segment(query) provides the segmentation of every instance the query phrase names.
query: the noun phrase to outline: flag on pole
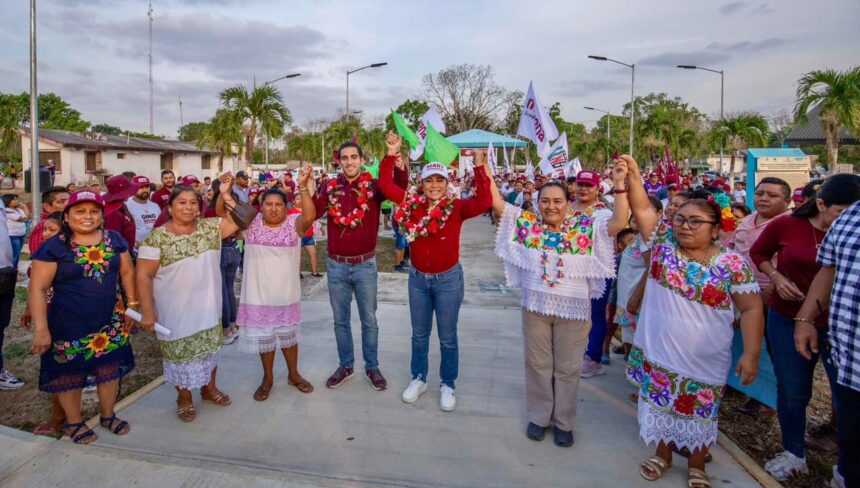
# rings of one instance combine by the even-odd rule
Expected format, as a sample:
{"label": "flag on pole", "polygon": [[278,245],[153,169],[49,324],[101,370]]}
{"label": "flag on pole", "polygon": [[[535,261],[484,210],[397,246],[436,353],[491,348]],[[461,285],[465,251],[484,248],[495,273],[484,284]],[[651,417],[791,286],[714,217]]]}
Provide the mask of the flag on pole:
{"label": "flag on pole", "polygon": [[497,156],[496,151],[492,143],[493,142],[489,142],[487,150],[487,162],[490,167],[496,172],[498,165],[498,160]]}
{"label": "flag on pole", "polygon": [[503,142],[503,152],[504,160],[503,158],[504,163],[505,171],[510,174],[514,174],[515,172],[512,167],[508,157],[507,151],[505,146]]}
{"label": "flag on pole", "polygon": [[392,110],[391,114],[394,124],[396,132],[407,141],[412,148],[418,147],[421,143],[418,137],[409,127],[405,121],[399,114]]}
{"label": "flag on pole", "polygon": [[530,83],[528,92],[524,101],[520,120],[517,135],[521,135],[531,140],[537,145],[538,153],[541,157],[545,158],[551,149],[550,144],[551,140],[558,138],[559,134],[557,128],[535,92],[532,81]]}
{"label": "flag on pole", "polygon": [[431,123],[426,126],[427,132],[425,142],[425,159],[429,162],[438,162],[448,167],[459,155],[459,148],[454,144],[448,140],[437,131]]}
{"label": "flag on pole", "polygon": [[416,161],[423,155],[426,138],[426,129],[427,125],[432,125],[439,132],[443,134],[446,132],[446,127],[441,117],[438,113],[435,108],[431,107],[421,118],[417,132],[416,132],[420,142],[419,146],[410,151],[410,158],[412,161]]}
{"label": "flag on pole", "polygon": [[534,167],[531,161],[532,160],[528,160],[526,164],[525,171],[524,175],[528,181],[534,182]]}
{"label": "flag on pole", "polygon": [[568,164],[568,149],[566,133],[563,133],[551,147],[549,153],[540,161],[539,166],[543,175],[565,178]]}
{"label": "flag on pole", "polygon": [[582,167],[581,162],[579,157],[575,157],[572,161],[569,162],[567,170],[567,175],[568,177],[572,176],[576,176],[581,170],[582,172]]}

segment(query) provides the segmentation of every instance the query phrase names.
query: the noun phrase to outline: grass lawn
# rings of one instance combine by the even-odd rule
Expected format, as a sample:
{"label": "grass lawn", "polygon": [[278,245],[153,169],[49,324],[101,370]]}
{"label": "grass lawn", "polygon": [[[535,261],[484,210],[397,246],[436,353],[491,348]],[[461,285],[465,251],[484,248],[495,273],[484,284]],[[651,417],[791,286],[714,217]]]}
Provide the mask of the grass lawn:
{"label": "grass lawn", "polygon": [[[379,236],[376,255],[377,265],[378,272],[393,272],[394,262],[394,238]],[[326,270],[326,264],[328,256],[326,242],[322,241],[317,243],[316,247],[317,251],[317,257],[319,268],[319,272],[324,273]],[[306,252],[303,249],[301,261],[301,272],[311,272],[310,262]]]}

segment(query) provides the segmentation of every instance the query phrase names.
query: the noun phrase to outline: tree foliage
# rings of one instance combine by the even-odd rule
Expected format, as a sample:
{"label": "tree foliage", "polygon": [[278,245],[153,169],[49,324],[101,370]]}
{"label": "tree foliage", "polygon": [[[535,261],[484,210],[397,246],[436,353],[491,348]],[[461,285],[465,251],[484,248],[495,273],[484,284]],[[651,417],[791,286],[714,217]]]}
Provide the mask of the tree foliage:
{"label": "tree foliage", "polygon": [[206,122],[190,122],[178,128],[178,140],[186,142],[193,142],[199,139],[202,133],[206,130],[207,124]]}
{"label": "tree foliage", "polygon": [[290,112],[284,104],[280,91],[272,85],[263,85],[255,88],[251,91],[241,85],[235,85],[220,92],[219,97],[222,107],[235,112],[242,121],[242,128],[246,157],[254,156],[254,145],[259,134],[270,139],[279,139],[283,137],[285,128],[292,122]]}

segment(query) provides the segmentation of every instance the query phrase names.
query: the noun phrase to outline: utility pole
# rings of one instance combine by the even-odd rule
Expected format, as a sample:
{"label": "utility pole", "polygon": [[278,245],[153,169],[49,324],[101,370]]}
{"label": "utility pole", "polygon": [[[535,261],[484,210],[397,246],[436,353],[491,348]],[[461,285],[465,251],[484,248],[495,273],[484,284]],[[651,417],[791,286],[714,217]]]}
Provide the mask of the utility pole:
{"label": "utility pole", "polygon": [[153,77],[153,13],[152,2],[150,0],[148,12],[149,24],[149,53],[148,57],[149,71],[149,130],[150,134],[154,134],[154,100]]}
{"label": "utility pole", "polygon": [[181,126],[184,126],[184,120],[182,107],[182,103],[181,96],[179,98],[179,106],[180,118]]}
{"label": "utility pole", "polygon": [[33,219],[37,224],[40,220],[42,212],[41,205],[41,193],[44,189],[40,189],[40,176],[39,137],[37,74],[36,24],[36,0],[30,0],[30,125],[31,131],[30,168],[32,199],[32,209]]}

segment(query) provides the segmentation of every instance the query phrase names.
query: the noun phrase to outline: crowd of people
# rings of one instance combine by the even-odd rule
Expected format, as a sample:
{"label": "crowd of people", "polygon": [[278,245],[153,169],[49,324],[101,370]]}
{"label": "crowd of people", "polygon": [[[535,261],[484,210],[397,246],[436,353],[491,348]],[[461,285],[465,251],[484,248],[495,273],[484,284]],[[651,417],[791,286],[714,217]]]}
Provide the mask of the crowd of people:
{"label": "crowd of people", "polygon": [[[395,229],[395,271],[408,273],[408,299],[412,331],[410,381],[400,400],[414,404],[428,391],[430,339],[435,316],[440,352],[439,408],[455,411],[459,358],[457,327],[466,283],[459,259],[462,224],[487,214],[495,225],[495,248],[509,285],[521,289],[527,437],[540,442],[551,427],[557,446],[573,446],[580,380],[607,373],[613,350],[625,357],[624,375],[636,387],[629,399],[637,404],[641,438],[657,450],[639,466],[642,478],[656,481],[673,465],[673,453],[688,457],[688,487],[710,487],[705,465],[717,437],[720,405],[732,374],[745,386],[757,379],[764,350],[772,358],[777,387],[777,411],[784,451],[764,466],[779,481],[807,471],[804,438],[815,365],[820,357],[829,379],[838,428],[839,463],[834,467],[833,486],[858,486],[860,450],[860,291],[860,177],[841,173],[794,190],[780,178],[763,178],[754,188],[750,210],[745,184],[688,175],[644,174],[630,155],[618,156],[605,171],[582,170],[571,177],[495,175],[485,151],[473,150],[474,169],[461,178],[436,161],[412,173],[401,155],[401,137],[389,132],[377,179],[367,171],[361,146],[346,141],[338,150],[340,173],[315,179],[309,167],[293,175],[253,182],[243,170],[214,180],[162,171],[160,188],[144,176],[125,174],[108,178],[104,189],[52,187],[43,193],[41,215],[28,240],[32,260],[25,326],[33,328],[32,353],[41,355],[39,389],[53,396],[53,413],[35,433],[69,437],[76,443],[87,444],[98,438],[81,417],[82,390],[97,388],[101,426],[116,435],[126,435],[132,427],[113,412],[120,379],[135,368],[131,335],[136,327],[157,333],[166,381],[177,389],[177,416],[186,423],[196,419],[193,390],[204,400],[226,408],[233,400],[216,385],[221,348],[238,340],[238,349],[260,356],[263,376],[252,398],[265,402],[274,386],[273,365],[279,349],[288,367],[288,385],[307,395],[315,389],[299,372],[298,350],[301,339],[301,252],[308,252],[313,276],[319,276],[314,234],[328,228],[326,274],[338,361],[325,386],[335,389],[354,376],[356,359],[351,328],[352,300],[359,311],[363,375],[375,391],[388,388],[378,360],[376,240],[382,223]],[[18,263],[28,212],[15,198],[4,197],[6,225],[0,225],[0,291],[0,318],[9,318]],[[17,388],[24,384],[1,366],[0,388]],[[241,290],[237,300],[234,283],[241,272]],[[141,315],[137,324],[125,313],[128,309]]]}

